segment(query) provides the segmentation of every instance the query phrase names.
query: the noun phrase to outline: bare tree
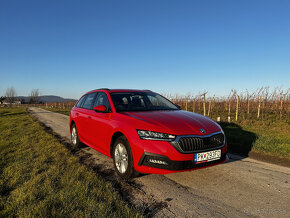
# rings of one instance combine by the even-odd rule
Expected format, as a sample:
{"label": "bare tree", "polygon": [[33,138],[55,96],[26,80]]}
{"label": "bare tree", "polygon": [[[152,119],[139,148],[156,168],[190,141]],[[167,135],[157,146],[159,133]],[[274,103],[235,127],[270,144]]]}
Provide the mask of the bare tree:
{"label": "bare tree", "polygon": [[9,88],[7,88],[6,92],[5,96],[6,94],[6,98],[7,102],[11,104],[15,102],[16,92],[14,87],[13,86]]}
{"label": "bare tree", "polygon": [[30,101],[28,102],[33,103],[34,103],[34,104],[39,102],[39,89],[34,89],[31,91],[30,97]]}

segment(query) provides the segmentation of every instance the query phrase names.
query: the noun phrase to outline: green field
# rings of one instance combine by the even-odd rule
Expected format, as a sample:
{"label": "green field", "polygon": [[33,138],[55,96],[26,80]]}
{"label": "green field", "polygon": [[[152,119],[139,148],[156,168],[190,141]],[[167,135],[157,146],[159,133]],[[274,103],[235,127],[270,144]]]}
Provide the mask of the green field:
{"label": "green field", "polygon": [[93,171],[80,163],[78,158],[71,153],[68,149],[57,141],[58,140],[45,131],[41,125],[30,117],[25,108],[0,108],[0,213],[0,217],[94,217],[136,217],[141,216],[137,211],[122,200],[117,191],[113,188],[111,183],[107,182]]}
{"label": "green field", "polygon": [[226,135],[230,151],[238,153],[247,154],[251,151],[259,152],[265,154],[283,157],[290,159],[290,132],[289,123],[282,121],[277,120],[276,122],[272,122],[266,123],[262,121],[245,121],[237,123],[221,123]]}
{"label": "green field", "polygon": [[[232,152],[248,155],[249,151],[261,152],[259,153],[268,154],[275,156],[282,157],[290,159],[290,124],[289,119],[280,119],[276,116],[268,116],[267,119],[261,120],[239,120],[238,122],[234,122],[230,123],[222,122],[221,125],[225,132],[229,146],[229,150]],[[64,114],[69,115],[70,111],[70,108],[63,109],[61,108],[43,108],[45,109]]]}

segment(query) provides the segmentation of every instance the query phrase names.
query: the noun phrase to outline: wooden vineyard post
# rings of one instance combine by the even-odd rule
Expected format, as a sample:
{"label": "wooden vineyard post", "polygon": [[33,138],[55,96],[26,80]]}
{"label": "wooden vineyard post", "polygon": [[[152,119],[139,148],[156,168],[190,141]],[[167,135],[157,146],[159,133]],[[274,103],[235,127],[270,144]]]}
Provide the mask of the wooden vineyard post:
{"label": "wooden vineyard post", "polygon": [[261,103],[261,96],[259,96],[258,108],[257,117],[258,119],[260,117],[260,113]]}
{"label": "wooden vineyard post", "polygon": [[280,120],[282,117],[283,103],[283,98],[281,95],[280,102]]}
{"label": "wooden vineyard post", "polygon": [[264,111],[266,98],[263,98],[262,105],[262,109],[261,107],[262,111],[261,109],[262,118],[263,120],[264,115]]}
{"label": "wooden vineyard post", "polygon": [[231,101],[229,99],[228,110],[228,116],[230,116],[231,110]]}
{"label": "wooden vineyard post", "polygon": [[250,110],[249,112],[250,105],[249,98],[249,93],[247,89],[247,119],[249,114]]}
{"label": "wooden vineyard post", "polygon": [[203,96],[203,109],[204,113],[203,113],[205,117],[206,115],[206,111],[205,98],[206,93],[204,93]]}
{"label": "wooden vineyard post", "polygon": [[193,99],[193,108],[192,112],[195,112],[195,99]]}
{"label": "wooden vineyard post", "polygon": [[247,113],[249,116],[250,110],[250,102],[248,97],[247,102]]}
{"label": "wooden vineyard post", "polygon": [[201,110],[201,99],[199,99],[198,102],[198,111],[200,114]]}
{"label": "wooden vineyard post", "polygon": [[211,109],[211,99],[210,97],[208,110],[208,115],[207,116],[209,117]]}
{"label": "wooden vineyard post", "polygon": [[188,98],[184,99],[186,100],[185,105],[185,110],[188,111]]}
{"label": "wooden vineyard post", "polygon": [[239,106],[239,97],[237,94],[237,98],[236,111],[236,115],[235,119],[237,122],[238,118]]}

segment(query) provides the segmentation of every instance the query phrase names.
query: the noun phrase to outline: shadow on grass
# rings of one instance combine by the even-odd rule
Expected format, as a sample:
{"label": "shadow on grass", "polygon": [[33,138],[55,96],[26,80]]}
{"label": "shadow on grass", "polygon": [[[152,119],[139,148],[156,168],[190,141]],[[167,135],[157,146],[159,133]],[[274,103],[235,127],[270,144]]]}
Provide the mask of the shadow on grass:
{"label": "shadow on grass", "polygon": [[25,112],[18,112],[16,113],[4,111],[2,112],[0,112],[0,117],[8,116],[23,115],[27,113]]}
{"label": "shadow on grass", "polygon": [[228,151],[235,154],[239,154],[241,155],[248,156],[250,151],[251,151],[254,144],[258,137],[255,133],[243,130],[242,127],[234,123],[228,123],[222,122],[220,124],[223,129],[225,133],[228,145]]}
{"label": "shadow on grass", "polygon": [[[160,210],[168,206],[166,202],[159,202],[155,200],[152,200],[148,197],[145,198],[147,199],[141,203],[143,204],[136,204],[135,199],[134,193],[142,193],[144,194],[141,188],[143,186],[136,181],[132,180],[123,180],[119,178],[115,172],[114,168],[106,166],[106,164],[96,164],[95,159],[92,154],[85,152],[86,148],[93,149],[83,143],[80,143],[79,147],[75,148],[71,145],[70,141],[62,137],[53,131],[51,128],[40,122],[34,117],[33,119],[37,122],[43,127],[46,132],[52,135],[57,139],[59,143],[65,146],[71,153],[79,158],[79,163],[83,164],[94,171],[97,175],[102,177],[105,181],[110,182],[113,187],[118,193],[124,201],[128,203],[128,205],[136,209],[146,217],[152,217]],[[110,160],[112,164],[112,159],[110,159]]]}

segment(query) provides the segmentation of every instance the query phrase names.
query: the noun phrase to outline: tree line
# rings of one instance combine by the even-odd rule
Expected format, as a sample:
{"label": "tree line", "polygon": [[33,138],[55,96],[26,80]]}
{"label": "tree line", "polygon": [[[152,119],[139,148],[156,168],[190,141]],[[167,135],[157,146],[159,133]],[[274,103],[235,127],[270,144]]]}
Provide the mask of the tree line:
{"label": "tree line", "polygon": [[[27,103],[23,101],[25,100],[23,99],[18,99],[17,97],[17,93],[14,87],[13,86],[6,89],[5,96],[1,96],[0,98],[0,102],[2,105],[5,101],[6,102],[11,105],[12,104],[16,103],[16,101],[20,101],[22,103]],[[29,97],[29,101],[28,103],[32,104],[36,104],[41,103],[40,100],[40,94],[39,89],[33,89],[30,93]]]}

